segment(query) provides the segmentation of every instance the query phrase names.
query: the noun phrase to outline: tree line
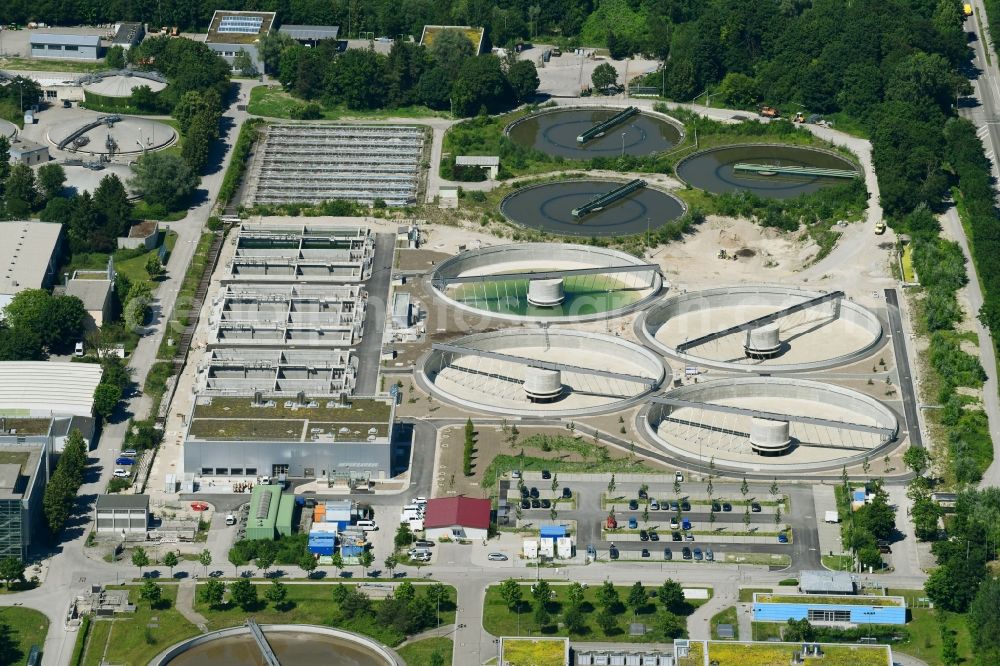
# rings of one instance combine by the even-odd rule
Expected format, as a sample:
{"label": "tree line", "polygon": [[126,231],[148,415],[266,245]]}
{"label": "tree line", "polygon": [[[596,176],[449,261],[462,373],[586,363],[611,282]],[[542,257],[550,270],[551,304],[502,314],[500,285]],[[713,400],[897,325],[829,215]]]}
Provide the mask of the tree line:
{"label": "tree line", "polygon": [[87,452],[86,443],[79,430],[73,430],[67,438],[64,449],[46,486],[43,498],[43,510],[49,529],[53,535],[58,535],[65,526],[72,513],[79,489],[83,482],[87,461]]}
{"label": "tree line", "polygon": [[417,104],[440,110],[453,109],[456,114],[466,116],[475,115],[482,109],[493,112],[510,107],[533,94],[539,83],[534,63],[512,56],[502,59],[490,54],[476,56],[472,42],[459,30],[443,30],[437,34],[430,48],[412,42],[395,41],[387,56],[370,49],[350,49],[341,53],[335,41],[325,40],[312,49],[303,46],[283,33],[273,32],[261,39],[260,52],[266,69],[277,77],[285,89],[309,103],[299,109],[298,115],[305,118],[321,116],[319,103],[327,107],[342,105],[355,110],[404,107]]}

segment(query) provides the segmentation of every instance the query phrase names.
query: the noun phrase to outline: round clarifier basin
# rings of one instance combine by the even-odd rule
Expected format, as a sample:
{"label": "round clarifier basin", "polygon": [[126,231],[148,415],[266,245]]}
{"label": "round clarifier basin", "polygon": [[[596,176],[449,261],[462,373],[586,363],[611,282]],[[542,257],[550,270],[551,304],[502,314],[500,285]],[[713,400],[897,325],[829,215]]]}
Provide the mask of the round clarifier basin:
{"label": "round clarifier basin", "polygon": [[[260,625],[268,644],[281,664],[297,664],[320,663],[335,666],[404,666],[404,662],[392,651],[372,640],[354,633],[312,625]],[[196,637],[170,647],[150,662],[154,666],[201,666],[205,664],[224,664],[228,666],[266,666],[259,647],[247,627],[234,627]]]}
{"label": "round clarifier basin", "polygon": [[[154,119],[130,116],[120,116],[120,120],[109,125],[101,123],[82,132],[77,139],[65,146],[63,150],[84,155],[120,154],[131,155],[138,155],[148,151],[161,150],[173,144],[177,138],[177,132],[170,126]],[[82,119],[73,114],[76,119],[57,125],[48,131],[47,138],[55,147],[79,130],[95,122],[98,118],[111,116],[115,114],[87,114]]]}
{"label": "round clarifier basin", "polygon": [[[824,295],[824,293],[787,287],[762,285],[713,289],[687,293],[662,300],[641,314],[636,324],[637,332],[648,342],[669,356],[679,358],[690,364],[744,372],[794,372],[833,367],[857,360],[871,353],[882,339],[882,325],[877,315],[845,296],[788,314],[751,331],[749,350],[746,331],[736,330],[729,335],[678,351],[678,346],[710,334],[743,324]],[[765,328],[771,324],[777,327],[776,331]]]}
{"label": "round clarifier basin", "polygon": [[[897,442],[898,421],[894,412],[874,398],[855,390],[832,384],[790,377],[732,377],[686,385],[670,391],[664,396],[683,402],[681,406],[652,404],[644,415],[646,433],[657,446],[686,460],[708,464],[712,459],[721,468],[789,473],[836,468],[884,453]],[[879,428],[880,432],[830,426],[827,421]],[[754,414],[727,412],[709,407],[730,407],[759,412]]]}
{"label": "round clarifier basin", "polygon": [[[431,278],[432,292],[454,308],[518,321],[585,321],[619,316],[640,307],[655,298],[661,289],[662,279],[657,271],[641,268],[644,264],[636,257],[613,249],[562,243],[520,243],[469,250],[442,262],[435,270]],[[562,281],[562,299],[557,301],[555,289],[532,285],[547,282],[549,278],[531,278],[532,274],[554,271],[590,270],[595,268],[636,266],[636,270],[561,276],[555,279]],[[442,281],[459,277],[484,279],[465,282],[449,283]],[[524,273],[524,278],[489,279],[490,275],[518,275]]]}
{"label": "round clarifier basin", "polygon": [[851,179],[845,178],[782,173],[774,171],[754,172],[736,170],[735,165],[742,163],[758,165],[791,166],[855,171],[860,174],[859,168],[848,159],[828,150],[798,146],[765,144],[741,144],[708,149],[692,154],[677,164],[676,173],[679,178],[689,185],[714,193],[748,191],[763,197],[781,199],[794,197],[834,185],[849,183]]}
{"label": "round clarifier basin", "polygon": [[522,226],[561,236],[619,236],[639,234],[654,230],[684,215],[686,208],[681,200],[666,192],[646,186],[600,209],[579,217],[573,216],[572,211],[625,184],[624,182],[601,180],[574,180],[548,183],[521,188],[506,196],[500,203],[500,211],[509,221]]}
{"label": "round clarifier basin", "polygon": [[516,121],[504,130],[512,141],[522,146],[540,151],[548,155],[577,160],[589,160],[596,157],[614,157],[622,155],[643,156],[670,149],[679,143],[683,135],[681,123],[665,115],[643,111],[607,129],[603,135],[581,144],[576,140],[582,133],[622,112],[624,108],[571,108],[567,109],[544,110]]}
{"label": "round clarifier basin", "polygon": [[[432,350],[421,359],[419,379],[422,386],[442,399],[479,411],[509,415],[538,416],[580,416],[620,410],[638,401],[662,383],[665,371],[661,360],[649,350],[620,338],[586,331],[563,329],[554,330],[519,328],[477,333],[449,343],[475,351],[463,352]],[[557,365],[547,367],[532,361]],[[500,357],[491,357],[488,352],[494,352]]]}

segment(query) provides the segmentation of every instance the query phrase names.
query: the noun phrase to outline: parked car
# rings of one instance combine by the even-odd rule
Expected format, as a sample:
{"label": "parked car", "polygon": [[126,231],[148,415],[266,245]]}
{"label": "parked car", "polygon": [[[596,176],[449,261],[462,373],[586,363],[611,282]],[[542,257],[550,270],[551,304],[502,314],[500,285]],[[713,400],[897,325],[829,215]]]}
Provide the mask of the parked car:
{"label": "parked car", "polygon": [[133,458],[137,456],[137,450],[133,449],[125,449],[120,452],[120,455],[124,456],[133,457]]}
{"label": "parked car", "polygon": [[551,501],[548,499],[541,499],[541,508],[546,509],[552,508],[551,507]]}
{"label": "parked car", "polygon": [[628,529],[637,529],[637,519],[633,517],[634,518],[629,518],[628,523]]}
{"label": "parked car", "polygon": [[489,561],[506,561],[509,559],[505,554],[497,552],[492,552],[494,553],[489,553],[488,558]]}
{"label": "parked car", "polygon": [[786,533],[782,532],[780,533],[779,533],[777,538],[779,543],[788,543],[788,537]]}
{"label": "parked car", "polygon": [[587,548],[586,553],[587,551],[587,556],[591,558],[596,558],[597,554],[596,549],[593,545],[588,545]]}
{"label": "parked car", "polygon": [[653,530],[649,530],[649,537],[650,541],[659,541],[659,537],[657,532]]}
{"label": "parked car", "polygon": [[664,560],[668,561],[672,560],[672,551],[669,547],[665,547],[663,553]]}
{"label": "parked car", "polygon": [[650,553],[648,549],[644,548],[643,548],[641,552],[641,557],[646,558],[650,557]]}
{"label": "parked car", "polygon": [[520,488],[520,494],[522,498],[528,498],[529,496],[529,491],[527,487],[523,486],[521,487]]}
{"label": "parked car", "polygon": [[562,495],[563,499],[570,499],[572,496],[572,492],[570,488],[568,487],[563,487],[562,491]]}
{"label": "parked car", "polygon": [[540,505],[540,500],[536,499],[532,499],[530,500],[531,506],[531,508],[535,509],[540,508],[541,504]]}
{"label": "parked car", "polygon": [[671,501],[669,504],[670,510],[676,512],[680,510],[679,503],[679,502],[675,500],[676,501]]}
{"label": "parked car", "polygon": [[530,490],[530,497],[534,499],[539,497],[539,492],[537,487],[532,487]]}
{"label": "parked car", "polygon": [[628,502],[628,506],[629,510],[638,510],[638,501],[633,499]]}
{"label": "parked car", "polygon": [[227,514],[225,521],[226,526],[232,526],[236,524],[237,520],[236,516],[233,514]]}
{"label": "parked car", "polygon": [[684,535],[686,541],[694,541],[695,539],[694,535],[690,532],[685,532]]}
{"label": "parked car", "polygon": [[684,560],[691,560],[692,558],[692,552],[690,548],[688,547],[684,547],[682,551],[682,556]]}
{"label": "parked car", "polygon": [[669,523],[669,527],[674,530],[679,529],[680,525],[678,520],[674,517],[671,517]]}
{"label": "parked car", "polygon": [[615,560],[619,559],[619,553],[618,549],[613,546],[609,548],[609,555],[610,559]]}
{"label": "parked car", "polygon": [[529,509],[530,507],[530,500],[526,499],[522,499],[520,505],[522,509]]}
{"label": "parked car", "polygon": [[682,540],[681,534],[677,531],[673,531],[671,534],[671,540],[675,542],[678,542]]}
{"label": "parked car", "polygon": [[414,542],[415,546],[419,548],[430,548],[435,546],[435,542],[428,540],[418,540]]}
{"label": "parked car", "polygon": [[687,512],[687,511],[691,511],[691,507],[690,503],[686,500],[682,501],[680,506],[681,510]]}
{"label": "parked car", "polygon": [[551,479],[551,475],[550,471],[546,470],[542,470],[541,475],[543,480],[547,480]]}
{"label": "parked car", "polygon": [[695,561],[702,561],[703,559],[703,554],[701,550],[701,549],[696,547],[693,551],[693,556]]}
{"label": "parked car", "polygon": [[638,498],[641,499],[648,499],[648,493],[647,491],[643,489],[639,489],[638,494]]}
{"label": "parked car", "polygon": [[707,548],[705,552],[705,557],[706,561],[714,561],[714,553],[712,549],[711,548]]}
{"label": "parked car", "polygon": [[660,506],[656,499],[652,499],[654,500],[650,500],[649,507],[650,510],[659,510]]}
{"label": "parked car", "polygon": [[114,470],[113,476],[117,478],[129,478],[129,473],[124,469],[119,467]]}
{"label": "parked car", "polygon": [[728,502],[723,502],[722,507],[723,512],[731,512],[732,510],[732,504]]}
{"label": "parked car", "polygon": [[679,471],[675,471],[675,480],[678,484],[684,482],[684,477],[683,473]]}
{"label": "parked car", "polygon": [[692,526],[690,519],[686,518],[683,518],[681,522],[681,528],[684,530],[689,530],[693,527]]}
{"label": "parked car", "polygon": [[878,547],[880,553],[885,554],[891,554],[892,552],[891,546],[888,544],[879,544]]}
{"label": "parked car", "polygon": [[119,465],[128,466],[132,465],[136,462],[133,458],[121,456],[116,459],[115,465]]}
{"label": "parked car", "polygon": [[711,505],[711,509],[716,512],[720,512],[722,509],[721,503],[714,501],[713,501]]}
{"label": "parked car", "polygon": [[752,502],[751,505],[751,512],[756,513],[758,513],[762,511],[761,505],[757,502]]}
{"label": "parked car", "polygon": [[640,541],[644,542],[649,540],[649,535],[647,531],[645,530],[641,530],[639,534]]}

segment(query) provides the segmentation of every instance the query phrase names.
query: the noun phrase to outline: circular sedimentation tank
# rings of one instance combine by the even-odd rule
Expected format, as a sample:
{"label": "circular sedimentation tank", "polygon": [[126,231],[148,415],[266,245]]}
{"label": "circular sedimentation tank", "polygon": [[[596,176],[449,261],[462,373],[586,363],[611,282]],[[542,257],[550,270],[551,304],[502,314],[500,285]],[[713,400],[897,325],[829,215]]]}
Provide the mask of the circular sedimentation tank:
{"label": "circular sedimentation tank", "polygon": [[[706,464],[713,459],[719,467],[749,471],[793,472],[839,468],[882,453],[897,442],[898,420],[891,410],[874,398],[854,390],[831,384],[789,377],[733,377],[683,386],[667,393],[666,397],[685,401],[684,406],[653,404],[646,410],[644,417],[647,434],[656,445],[681,458]],[[700,405],[723,406],[759,411],[759,415],[724,413]],[[831,426],[826,421],[881,429],[877,432]],[[819,419],[824,423],[800,421],[799,417]]]}
{"label": "circular sedimentation tank", "polygon": [[[508,329],[475,334],[453,341],[452,345],[476,351],[462,352],[432,350],[420,362],[419,381],[439,398],[479,411],[509,415],[536,416],[582,416],[620,410],[640,400],[659,386],[665,375],[663,363],[657,356],[639,345],[611,336],[578,330]],[[479,355],[477,351],[500,353],[501,358]],[[542,362],[561,366],[547,368]]]}
{"label": "circular sedimentation tank", "polygon": [[688,364],[747,372],[790,372],[814,370],[842,365],[863,358],[873,352],[883,339],[883,325],[875,313],[844,296],[788,314],[749,331],[739,331],[678,352],[678,345],[760,318],[825,295],[825,293],[778,286],[740,286],[685,293],[662,300],[641,314],[636,324],[638,335],[669,356],[681,359]]}
{"label": "circular sedimentation tank", "polygon": [[599,209],[576,217],[573,212],[597,198],[625,185],[625,181],[587,179],[581,180],[558,181],[521,188],[506,196],[500,203],[500,211],[509,222],[556,235],[589,237],[600,236],[621,236],[646,233],[682,216],[686,210],[685,204],[676,196],[647,185]]}
{"label": "circular sedimentation tank", "polygon": [[[327,664],[331,666],[406,666],[402,659],[393,651],[367,637],[351,632],[314,625],[260,625],[263,635],[281,664]],[[201,666],[212,663],[234,666],[266,666],[261,652],[248,627],[241,626],[209,633],[179,643],[167,649],[150,662],[151,666]]]}
{"label": "circular sedimentation tank", "polygon": [[[440,263],[431,277],[432,290],[436,296],[457,309],[490,315],[497,318],[520,321],[584,321],[619,316],[643,306],[657,296],[662,286],[662,279],[657,271],[639,268],[644,264],[634,256],[612,249],[563,243],[521,243],[469,250]],[[532,278],[533,274],[555,271],[627,266],[637,266],[635,272],[615,272],[560,276],[554,279]],[[470,282],[448,283],[448,278],[482,278]],[[524,278],[489,279],[496,275],[516,276],[524,273]]]}
{"label": "circular sedimentation tank", "polygon": [[75,135],[77,136],[62,149],[69,152],[85,155],[119,154],[124,155],[140,155],[144,152],[161,150],[175,143],[177,139],[177,133],[171,126],[153,119],[121,115],[119,120],[109,125],[103,122],[97,123],[99,118],[105,118],[116,114],[93,114],[86,120],[75,119],[56,126],[48,131],[47,138],[51,144],[57,147],[67,139]]}
{"label": "circular sedimentation tank", "polygon": [[505,133],[515,143],[554,156],[576,160],[589,160],[596,157],[615,157],[624,154],[632,156],[643,156],[667,150],[678,144],[683,137],[683,125],[667,115],[649,111],[642,111],[607,129],[603,135],[581,143],[576,139],[586,131],[624,111],[625,107],[612,108],[566,108],[546,109],[515,121],[505,128]]}
{"label": "circular sedimentation tank", "polygon": [[799,146],[772,144],[739,144],[706,149],[688,156],[676,164],[676,173],[679,179],[692,186],[714,193],[748,191],[763,197],[785,199],[816,191],[824,187],[850,182],[850,178],[787,173],[773,170],[753,171],[736,170],[736,165],[743,164],[782,167],[800,167],[854,172],[860,176],[861,172],[857,165],[847,158],[830,150]]}
{"label": "circular sedimentation tank", "polygon": [[127,74],[118,74],[110,76],[106,76],[83,86],[85,92],[107,97],[118,98],[129,98],[138,87],[146,86],[154,93],[161,91],[166,88],[167,84],[158,80]]}

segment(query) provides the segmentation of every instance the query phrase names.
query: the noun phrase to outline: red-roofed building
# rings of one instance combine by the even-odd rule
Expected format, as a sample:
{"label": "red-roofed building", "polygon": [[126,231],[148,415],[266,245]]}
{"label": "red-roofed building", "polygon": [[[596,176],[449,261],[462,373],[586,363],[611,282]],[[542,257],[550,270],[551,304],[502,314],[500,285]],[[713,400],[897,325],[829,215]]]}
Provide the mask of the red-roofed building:
{"label": "red-roofed building", "polygon": [[490,522],[491,502],[487,499],[479,499],[460,496],[446,498],[430,499],[427,504],[424,522],[426,538],[433,540],[443,538],[468,539],[487,539]]}

